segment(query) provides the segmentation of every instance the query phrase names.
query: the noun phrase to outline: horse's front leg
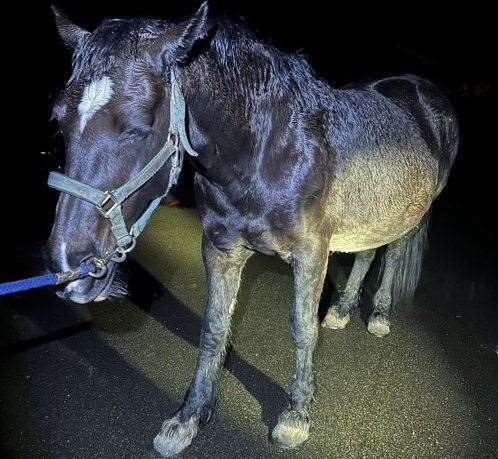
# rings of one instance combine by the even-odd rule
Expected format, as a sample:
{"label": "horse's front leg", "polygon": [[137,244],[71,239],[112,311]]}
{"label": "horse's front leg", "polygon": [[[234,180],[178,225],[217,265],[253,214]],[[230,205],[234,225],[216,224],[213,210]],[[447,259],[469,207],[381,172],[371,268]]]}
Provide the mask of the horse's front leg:
{"label": "horse's front leg", "polygon": [[199,346],[200,350],[194,375],[183,404],[173,417],[165,421],[160,432],[154,439],[154,447],[164,456],[168,457],[179,453],[190,444],[197,433],[199,424],[208,421],[211,416],[215,395],[215,379],[217,370],[224,355],[230,324],[230,320],[235,304],[240,283],[241,271],[252,252],[240,245],[235,245],[228,250],[221,251],[212,244],[205,235],[203,241],[203,256],[207,279],[208,298],[204,314]]}
{"label": "horse's front leg", "polygon": [[290,319],[290,328],[295,346],[295,371],[293,376],[289,404],[279,418],[278,423],[272,433],[272,437],[278,446],[285,448],[293,448],[298,446],[308,439],[311,420],[309,414],[309,407],[313,397],[314,388],[312,366],[312,356],[317,339],[318,331],[318,308],[327,267],[328,255],[328,244],[318,244],[314,247],[304,250],[293,257],[292,262],[294,270],[295,303]]}

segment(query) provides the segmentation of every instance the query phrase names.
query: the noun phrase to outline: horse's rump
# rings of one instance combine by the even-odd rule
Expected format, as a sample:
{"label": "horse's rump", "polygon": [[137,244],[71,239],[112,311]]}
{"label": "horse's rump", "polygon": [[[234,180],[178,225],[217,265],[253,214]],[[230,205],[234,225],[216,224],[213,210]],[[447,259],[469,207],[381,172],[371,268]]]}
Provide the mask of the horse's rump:
{"label": "horse's rump", "polygon": [[432,154],[438,162],[438,194],[446,184],[449,173],[457,152],[459,136],[456,115],[450,101],[439,88],[429,81],[413,75],[404,75],[406,76],[380,80],[372,84],[372,88],[400,105],[410,112]]}
{"label": "horse's rump", "polygon": [[[345,119],[353,119],[346,148],[339,142],[334,145],[336,152],[335,170],[330,179],[326,193],[326,211],[334,228],[330,246],[330,250],[351,252],[375,248],[400,238],[417,225],[445,184],[456,153],[458,138],[456,119],[452,108],[444,95],[432,84],[416,77],[407,76],[380,80],[343,92],[354,113]],[[340,126],[344,131],[348,126]]]}

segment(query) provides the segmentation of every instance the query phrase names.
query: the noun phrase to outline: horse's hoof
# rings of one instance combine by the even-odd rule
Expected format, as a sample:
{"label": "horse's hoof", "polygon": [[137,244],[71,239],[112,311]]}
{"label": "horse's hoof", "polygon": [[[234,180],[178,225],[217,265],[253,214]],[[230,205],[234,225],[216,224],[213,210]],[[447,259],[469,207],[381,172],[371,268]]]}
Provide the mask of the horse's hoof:
{"label": "horse's hoof", "polygon": [[383,337],[390,333],[390,322],[388,318],[384,316],[380,315],[371,316],[369,320],[367,328],[369,332],[377,337]]}
{"label": "horse's hoof", "polygon": [[309,418],[296,411],[291,411],[289,412],[285,412],[280,416],[278,424],[275,427],[272,432],[272,440],[277,446],[283,449],[292,449],[296,448],[305,442],[309,436],[309,432],[310,422]]}
{"label": "horse's hoof", "polygon": [[344,329],[350,320],[350,316],[351,315],[347,314],[340,316],[336,310],[330,309],[322,323],[322,326],[333,330],[337,330]]}
{"label": "horse's hoof", "polygon": [[154,448],[164,457],[171,457],[178,454],[188,447],[198,431],[198,426],[196,420],[192,418],[186,422],[182,423],[176,416],[163,423],[161,430],[154,439]]}

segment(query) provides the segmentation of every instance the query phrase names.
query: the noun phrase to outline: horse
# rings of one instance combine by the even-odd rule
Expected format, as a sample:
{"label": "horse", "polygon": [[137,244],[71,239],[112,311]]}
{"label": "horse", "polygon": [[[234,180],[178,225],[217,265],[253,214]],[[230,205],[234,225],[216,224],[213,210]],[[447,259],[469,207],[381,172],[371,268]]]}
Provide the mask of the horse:
{"label": "horse", "polygon": [[[216,373],[223,359],[244,265],[255,252],[276,255],[292,266],[296,296],[290,317],[290,330],[295,347],[295,366],[288,403],[272,432],[272,439],[281,448],[296,448],[308,439],[311,421],[310,408],[314,390],[312,359],[319,329],[318,308],[330,254],[338,251],[357,254],[345,289],[327,313],[322,325],[331,329],[343,329],[359,299],[363,282],[377,249],[385,246],[381,284],[375,295],[367,330],[380,337],[390,331],[389,310],[401,295],[412,295],[420,275],[429,209],[446,184],[458,147],[458,127],[455,113],[445,94],[429,81],[412,75],[395,76],[335,89],[317,75],[302,55],[285,53],[257,38],[244,24],[225,18],[211,18],[206,1],[189,19],[181,21],[136,18],[105,20],[93,33],[83,29],[55,9],[55,20],[59,35],[72,52],[72,75],[55,101],[53,112],[66,143],[66,175],[101,190],[110,190],[139,173],[168,139],[168,126],[172,121],[170,105],[175,84],[179,87],[186,106],[182,150],[193,155],[189,159],[196,171],[194,187],[203,230],[202,253],[207,282],[207,296],[195,372],[181,407],[164,422],[154,441],[155,448],[165,457],[183,452],[213,413]],[[112,250],[116,243],[109,224],[91,203],[63,192],[59,198],[48,245],[52,269],[76,268],[85,258]],[[170,181],[173,165],[168,158],[154,176],[121,204],[124,223],[134,222],[163,193]],[[118,262],[111,258],[103,275],[70,282],[58,295],[81,304],[111,296]]]}

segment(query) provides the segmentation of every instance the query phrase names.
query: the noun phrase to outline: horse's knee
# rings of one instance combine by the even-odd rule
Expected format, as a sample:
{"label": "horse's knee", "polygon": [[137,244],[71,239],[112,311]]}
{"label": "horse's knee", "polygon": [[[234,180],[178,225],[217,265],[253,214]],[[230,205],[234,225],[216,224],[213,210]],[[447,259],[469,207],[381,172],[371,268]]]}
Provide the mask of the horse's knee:
{"label": "horse's knee", "polygon": [[206,356],[216,355],[224,350],[226,344],[226,340],[227,334],[224,332],[206,332],[202,334],[200,342],[200,346]]}
{"label": "horse's knee", "polygon": [[214,309],[204,316],[204,321],[201,332],[200,342],[200,346],[203,351],[209,354],[215,354],[223,350],[225,346],[230,327],[230,306],[227,307]]}
{"label": "horse's knee", "polygon": [[314,345],[317,338],[318,332],[318,318],[314,317],[306,319],[300,318],[292,317],[290,321],[290,327],[291,333],[294,343],[297,348],[301,348],[308,347]]}

